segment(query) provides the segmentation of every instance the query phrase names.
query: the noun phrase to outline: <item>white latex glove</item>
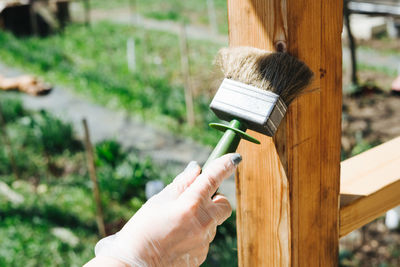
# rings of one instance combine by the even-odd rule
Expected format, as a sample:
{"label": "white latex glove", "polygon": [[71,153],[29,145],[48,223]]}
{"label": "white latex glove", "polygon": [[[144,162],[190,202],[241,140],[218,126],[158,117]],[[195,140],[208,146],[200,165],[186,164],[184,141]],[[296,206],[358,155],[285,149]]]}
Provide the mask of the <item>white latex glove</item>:
{"label": "white latex glove", "polygon": [[140,267],[161,266],[199,266],[206,258],[210,243],[215,237],[217,225],[221,224],[231,215],[232,209],[226,197],[218,194],[212,197],[224,179],[230,176],[242,159],[239,154],[228,154],[212,162],[200,175],[201,170],[196,162],[191,162],[185,170],[175,178],[173,182],[158,194],[149,199],[118,233],[100,240],[97,244],[95,250],[96,258],[89,262],[87,266],[136,266]]}

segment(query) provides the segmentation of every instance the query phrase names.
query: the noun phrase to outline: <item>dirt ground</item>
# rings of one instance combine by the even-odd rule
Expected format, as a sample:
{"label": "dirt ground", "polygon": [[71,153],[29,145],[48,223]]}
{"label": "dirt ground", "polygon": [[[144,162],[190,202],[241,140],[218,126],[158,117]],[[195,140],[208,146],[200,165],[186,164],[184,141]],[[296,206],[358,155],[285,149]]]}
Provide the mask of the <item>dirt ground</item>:
{"label": "dirt ground", "polygon": [[360,138],[364,139],[365,141],[374,145],[385,142],[398,136],[400,136],[400,96],[396,96],[385,92],[378,93],[372,92],[370,93],[366,93],[362,96],[346,96],[343,100],[342,137],[342,145],[344,150],[347,151],[351,150]]}
{"label": "dirt ground", "polygon": [[385,225],[384,220],[381,218],[351,233],[340,240],[341,258],[342,266],[361,267],[380,266],[395,267],[400,266],[400,231],[389,231]]}

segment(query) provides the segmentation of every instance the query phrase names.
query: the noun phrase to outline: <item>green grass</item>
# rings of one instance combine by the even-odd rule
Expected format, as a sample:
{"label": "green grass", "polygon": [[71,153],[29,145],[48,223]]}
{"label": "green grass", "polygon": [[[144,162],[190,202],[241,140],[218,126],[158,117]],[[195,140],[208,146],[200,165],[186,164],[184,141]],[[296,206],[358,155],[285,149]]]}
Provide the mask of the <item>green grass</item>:
{"label": "green grass", "polygon": [[[0,266],[81,266],[94,256],[93,252],[94,246],[98,239],[96,223],[96,217],[90,181],[86,165],[86,159],[81,141],[76,138],[72,126],[45,112],[33,112],[24,109],[20,101],[9,97],[8,93],[0,92],[0,111],[6,119],[6,133],[11,141],[11,147],[17,167],[19,180],[14,177],[11,165],[9,147],[0,135],[0,181],[5,183],[15,192],[24,197],[23,203],[13,203],[0,193]],[[161,179],[166,184],[172,180],[172,176],[149,159],[140,158],[134,152],[123,150],[118,142],[107,140],[95,145],[96,168],[103,206],[106,226],[114,232],[136,212],[146,200],[144,189],[147,182],[154,179]],[[219,228],[208,257],[204,266],[229,266],[237,263],[236,252],[235,219],[233,216]],[[52,231],[55,227],[62,227],[70,230],[79,240],[78,245],[72,245],[56,236]],[[68,146],[59,145],[61,137]],[[46,140],[42,138],[46,131]]]}
{"label": "green grass", "polygon": [[[176,35],[153,31],[135,30],[127,26],[122,26],[104,22],[96,24],[89,28],[77,25],[72,25],[66,28],[64,33],[45,38],[29,38],[19,39],[8,33],[0,32],[0,57],[2,61],[8,64],[20,67],[43,77],[54,84],[61,85],[74,89],[78,93],[111,108],[125,110],[142,118],[148,122],[166,128],[183,135],[188,135],[198,141],[211,145],[215,144],[219,134],[208,128],[208,123],[217,119],[208,108],[210,99],[201,95],[209,90],[213,77],[211,70],[213,58],[220,46],[211,42],[189,41],[191,65],[191,71],[194,81],[198,84],[195,89],[195,103],[196,127],[190,128],[185,122],[186,115],[180,65],[179,41]],[[129,37],[133,37],[136,43],[137,69],[136,73],[131,73],[128,69],[126,61],[126,42]]]}
{"label": "green grass", "polygon": [[375,66],[364,63],[358,63],[357,66],[358,70],[361,71],[371,71],[384,74],[388,76],[393,78],[397,77],[398,74],[396,69],[389,68],[384,66]]}
{"label": "green grass", "polygon": [[[140,14],[146,17],[159,20],[168,20],[179,21],[192,24],[203,25],[209,25],[208,11],[207,6],[207,1],[189,0],[182,1],[180,0],[152,0],[140,1],[136,0],[136,11]],[[214,3],[219,33],[228,34],[227,13],[227,0],[214,0]],[[99,0],[92,0],[92,6],[93,8],[109,10],[110,9],[127,8],[135,2],[135,0],[119,0],[115,1]]]}
{"label": "green grass", "polygon": [[93,257],[93,248],[97,239],[96,235],[88,234],[83,229],[73,229],[74,233],[79,239],[79,246],[73,247],[58,239],[48,231],[55,225],[37,216],[29,218],[16,215],[0,219],[0,238],[3,242],[0,242],[0,266],[24,266],[28,267],[39,266],[80,266]]}
{"label": "green grass", "polygon": [[[380,54],[391,56],[400,56],[400,51],[397,49],[385,48],[381,48],[378,50],[370,47],[365,45],[359,45],[357,48],[357,49],[362,50],[366,52],[370,52],[377,53],[375,52],[379,51]],[[395,41],[392,39],[388,39],[383,42],[391,43]]]}

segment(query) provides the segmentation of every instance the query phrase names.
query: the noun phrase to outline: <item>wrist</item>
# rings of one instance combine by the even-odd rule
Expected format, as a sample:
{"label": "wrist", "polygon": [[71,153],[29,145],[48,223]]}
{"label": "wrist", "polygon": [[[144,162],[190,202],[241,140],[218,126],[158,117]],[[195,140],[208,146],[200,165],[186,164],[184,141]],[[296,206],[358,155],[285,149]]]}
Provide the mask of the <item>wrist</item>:
{"label": "wrist", "polygon": [[[154,246],[148,243],[145,238],[137,233],[130,231],[122,229],[121,231],[113,235],[106,237],[102,239],[96,244],[95,248],[95,252],[96,258],[101,257],[101,259],[113,259],[125,265],[119,265],[117,266],[142,267],[151,267],[156,266],[160,259],[157,256],[159,255],[153,250]],[[136,238],[131,238],[134,236]]]}

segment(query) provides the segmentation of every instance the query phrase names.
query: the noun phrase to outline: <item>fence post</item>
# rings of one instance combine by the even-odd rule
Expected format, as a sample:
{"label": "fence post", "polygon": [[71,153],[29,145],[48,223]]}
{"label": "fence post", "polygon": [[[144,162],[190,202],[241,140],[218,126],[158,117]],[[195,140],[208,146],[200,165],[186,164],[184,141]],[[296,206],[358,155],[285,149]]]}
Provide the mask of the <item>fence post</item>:
{"label": "fence post", "polygon": [[106,237],[106,232],[104,220],[103,210],[101,200],[101,196],[98,184],[95,166],[95,161],[93,149],[90,137],[89,129],[88,124],[86,119],[83,119],[82,122],[84,130],[85,135],[84,140],[86,152],[88,170],[90,178],[92,182],[92,189],[94,200],[96,207],[96,220],[100,237]]}
{"label": "fence post", "polygon": [[190,66],[188,46],[187,36],[186,29],[186,25],[182,23],[180,26],[180,32],[179,39],[180,43],[181,61],[182,72],[184,81],[184,91],[185,97],[186,113],[187,121],[190,126],[194,126],[195,122],[194,106],[193,101],[193,96],[192,83],[190,75]]}
{"label": "fence post", "polygon": [[244,161],[238,169],[236,177],[239,266],[338,266],[338,230],[341,120],[341,41],[343,0],[324,1],[306,0],[228,0],[229,38],[231,46],[251,46],[274,51],[286,51],[306,62],[316,75],[313,82],[298,99],[293,102],[277,134],[273,139],[254,132],[250,133],[261,141],[262,145],[256,145],[249,142],[241,142],[239,149]]}

